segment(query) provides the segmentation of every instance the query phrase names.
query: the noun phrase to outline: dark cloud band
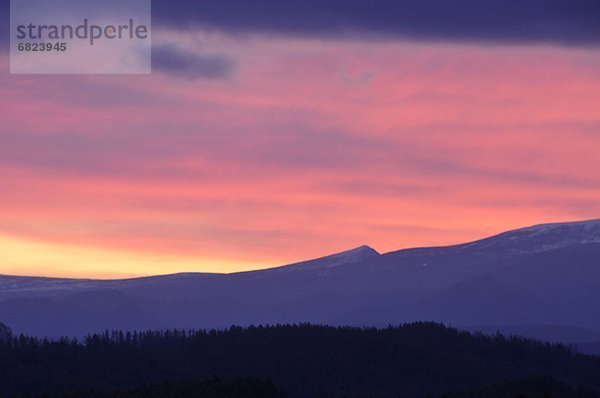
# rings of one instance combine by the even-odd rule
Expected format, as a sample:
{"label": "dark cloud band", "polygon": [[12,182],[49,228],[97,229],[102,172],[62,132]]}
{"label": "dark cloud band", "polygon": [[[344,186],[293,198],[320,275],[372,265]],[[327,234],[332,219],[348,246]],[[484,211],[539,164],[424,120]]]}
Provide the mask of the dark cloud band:
{"label": "dark cloud band", "polygon": [[[264,33],[268,34],[321,37],[336,37],[348,35],[426,40],[502,42],[514,43],[543,42],[559,44],[594,45],[600,43],[600,1],[596,0],[257,0],[154,0],[152,13],[155,26],[184,29],[193,28],[208,28],[234,33]],[[9,38],[9,1],[0,1],[0,14],[2,18],[0,43],[4,48]]]}
{"label": "dark cloud band", "polygon": [[527,42],[546,42],[560,44],[594,45],[600,42],[600,1],[594,0],[288,0],[180,0],[176,1],[154,0],[153,13],[156,23],[178,28],[207,28],[236,33],[260,33],[317,37],[366,36],[428,40],[502,42],[516,43]]}
{"label": "dark cloud band", "polygon": [[170,45],[159,45],[152,48],[152,65],[153,71],[158,71],[177,76],[189,79],[205,78],[212,79],[224,79],[229,76],[233,67],[233,61],[226,57],[215,55],[199,55],[182,50]]}

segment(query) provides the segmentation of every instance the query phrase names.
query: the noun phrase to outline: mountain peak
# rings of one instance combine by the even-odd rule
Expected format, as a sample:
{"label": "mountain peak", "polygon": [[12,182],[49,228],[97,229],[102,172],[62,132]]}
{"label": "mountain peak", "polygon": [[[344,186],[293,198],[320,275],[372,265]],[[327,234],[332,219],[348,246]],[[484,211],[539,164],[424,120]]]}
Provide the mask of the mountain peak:
{"label": "mountain peak", "polygon": [[298,270],[309,270],[329,268],[356,263],[372,258],[381,256],[379,255],[381,254],[374,249],[366,245],[362,245],[353,249],[327,256],[311,260],[280,267],[275,269],[280,271],[287,270],[293,271]]}
{"label": "mountain peak", "polygon": [[379,256],[381,254],[369,246],[363,245],[353,249],[327,256],[317,260],[326,260],[324,259],[332,260],[337,259],[341,263],[352,263],[357,262],[373,257]]}
{"label": "mountain peak", "polygon": [[374,249],[367,245],[363,245],[337,254],[335,254],[332,256],[339,255],[365,255],[369,256],[373,255],[377,255],[381,254]]}

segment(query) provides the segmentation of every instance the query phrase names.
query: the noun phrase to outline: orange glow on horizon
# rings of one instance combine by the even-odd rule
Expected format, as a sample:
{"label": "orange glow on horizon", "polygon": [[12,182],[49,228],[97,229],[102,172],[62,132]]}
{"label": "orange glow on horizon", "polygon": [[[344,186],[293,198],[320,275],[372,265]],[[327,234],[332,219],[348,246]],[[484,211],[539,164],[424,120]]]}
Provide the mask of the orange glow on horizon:
{"label": "orange glow on horizon", "polygon": [[4,253],[2,273],[8,275],[68,278],[117,279],[125,279],[145,276],[191,272],[205,272],[208,268],[218,273],[229,273],[262,268],[259,264],[229,262],[223,259],[193,258],[130,252],[56,243],[39,242],[11,237],[0,236],[0,251]]}

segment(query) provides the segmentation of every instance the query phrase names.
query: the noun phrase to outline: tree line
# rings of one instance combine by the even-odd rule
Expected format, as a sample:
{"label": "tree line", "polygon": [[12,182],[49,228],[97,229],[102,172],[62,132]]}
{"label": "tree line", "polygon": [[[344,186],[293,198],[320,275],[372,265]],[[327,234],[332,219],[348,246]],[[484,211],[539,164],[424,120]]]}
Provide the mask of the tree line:
{"label": "tree line", "polygon": [[306,324],[247,327],[232,327],[226,330],[162,331],[133,332],[115,331],[89,335],[82,341],[71,339],[48,340],[21,335],[0,339],[0,398],[38,397],[187,397],[307,397],[456,397],[512,397],[522,394],[533,397],[594,397],[600,389],[600,358],[577,354],[566,346],[538,342],[518,337],[488,336],[463,332],[436,323],[413,323],[380,329],[374,328],[331,327]]}

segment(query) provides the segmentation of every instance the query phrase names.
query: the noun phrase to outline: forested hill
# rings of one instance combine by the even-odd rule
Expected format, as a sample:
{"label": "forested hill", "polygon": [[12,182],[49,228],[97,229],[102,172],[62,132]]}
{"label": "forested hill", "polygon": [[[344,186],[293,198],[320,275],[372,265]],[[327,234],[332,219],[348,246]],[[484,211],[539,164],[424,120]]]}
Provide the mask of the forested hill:
{"label": "forested hill", "polygon": [[563,346],[544,344],[523,339],[474,335],[430,323],[415,323],[383,329],[340,328],[306,325],[240,328],[234,327],[225,331],[163,332],[128,333],[118,332],[90,336],[83,342],[68,340],[52,342],[22,336],[0,343],[0,397],[103,397],[122,396],[131,397],[154,396],[189,397],[281,397],[284,393],[291,397],[383,397],[462,396],[460,391],[471,391],[468,396],[507,397],[522,392],[531,396],[590,397],[600,390],[600,358],[575,354]]}

